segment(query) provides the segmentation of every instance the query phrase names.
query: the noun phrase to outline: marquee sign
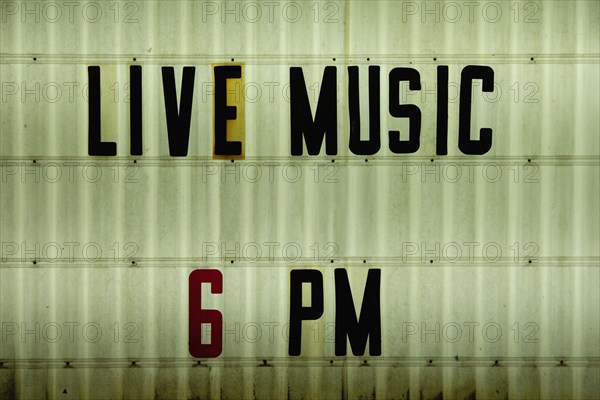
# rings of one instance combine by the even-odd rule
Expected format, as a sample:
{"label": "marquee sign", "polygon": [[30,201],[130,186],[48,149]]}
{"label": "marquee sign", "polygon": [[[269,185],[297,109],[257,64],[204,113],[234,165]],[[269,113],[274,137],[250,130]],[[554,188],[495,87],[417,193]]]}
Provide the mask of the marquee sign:
{"label": "marquee sign", "polygon": [[0,2],[0,398],[102,399],[119,398],[210,398],[229,399],[374,398],[595,399],[600,387],[600,112],[600,4],[596,1],[233,1],[38,1]]}

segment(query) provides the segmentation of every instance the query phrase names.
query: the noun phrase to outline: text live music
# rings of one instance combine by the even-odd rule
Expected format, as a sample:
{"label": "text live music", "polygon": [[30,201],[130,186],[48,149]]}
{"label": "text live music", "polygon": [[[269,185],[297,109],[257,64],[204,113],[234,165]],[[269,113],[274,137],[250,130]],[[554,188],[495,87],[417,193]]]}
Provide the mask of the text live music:
{"label": "text live music", "polygon": [[[290,67],[290,152],[292,156],[303,156],[305,143],[309,155],[318,156],[325,141],[325,153],[330,156],[338,153],[337,66],[326,66],[324,70],[319,96],[313,118],[302,67]],[[184,157],[188,155],[194,89],[195,67],[186,65],[183,69],[180,94],[178,102],[174,67],[161,67],[169,153],[173,157]],[[368,66],[369,131],[368,139],[362,140],[360,131],[359,66],[348,66],[349,151],[357,155],[374,155],[381,150],[380,111],[381,68],[377,66]],[[492,128],[479,128],[479,135],[471,135],[471,116],[473,80],[482,80],[482,92],[494,92],[494,70],[488,66],[467,65],[461,70],[460,101],[458,124],[458,149],[465,155],[481,155],[487,153],[492,147]],[[408,140],[401,140],[400,131],[390,130],[388,134],[390,152],[397,154],[416,153],[420,149],[422,117],[419,107],[413,104],[400,104],[400,82],[408,82],[410,90],[416,91],[421,89],[420,73],[417,69],[397,67],[389,71],[389,115],[395,118],[407,118],[409,122]],[[213,158],[243,157],[244,143],[238,140],[228,140],[227,121],[238,119],[237,107],[227,104],[227,80],[242,78],[242,65],[215,65],[213,69],[214,80],[213,131],[214,148]],[[91,65],[88,69],[89,87],[89,106],[88,155],[93,156],[117,156],[117,142],[102,141],[101,121],[100,80],[101,67]],[[130,65],[130,155],[143,156],[142,79],[142,65]],[[437,66],[436,155],[448,155],[448,66]]]}

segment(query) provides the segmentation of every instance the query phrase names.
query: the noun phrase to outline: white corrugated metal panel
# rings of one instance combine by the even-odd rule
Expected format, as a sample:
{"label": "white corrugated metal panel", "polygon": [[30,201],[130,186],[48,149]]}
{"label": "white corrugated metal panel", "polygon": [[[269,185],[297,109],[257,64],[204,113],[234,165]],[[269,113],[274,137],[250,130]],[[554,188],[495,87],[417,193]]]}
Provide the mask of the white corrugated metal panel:
{"label": "white corrugated metal panel", "polygon": [[[0,397],[25,399],[196,398],[558,399],[598,398],[600,380],[600,3],[596,1],[180,1],[1,1],[0,196]],[[290,67],[302,67],[311,108],[315,112],[326,66],[337,68],[337,154],[291,156]],[[380,270],[381,355],[370,354],[371,337],[363,355],[336,355],[336,268],[347,271],[356,311],[361,308],[368,271]],[[244,65],[243,85],[228,98],[245,106],[245,159],[213,158],[214,64]],[[223,292],[213,294],[202,284],[202,307],[219,310],[223,317],[223,351],[216,359],[189,354],[190,274],[197,269],[218,269],[223,275]],[[373,155],[354,155],[349,148],[348,66],[359,66],[362,138],[366,139],[369,125],[368,66],[380,66],[381,150]],[[170,157],[161,67],[174,67],[178,97],[186,65],[195,67],[188,156]],[[494,72],[494,92],[482,92],[482,81],[473,81],[471,130],[492,127],[492,148],[483,155],[465,155],[458,147],[461,74],[467,65],[490,66]],[[301,356],[289,356],[291,271],[316,270],[322,275],[324,304],[322,316],[302,323]],[[402,140],[408,140],[409,121],[390,116],[389,73],[399,67],[418,70],[421,91],[400,84],[400,103],[418,105],[422,120],[419,151],[395,155],[389,148],[388,130],[400,130]],[[102,140],[117,142],[117,156],[88,156],[89,66],[101,67]],[[143,155],[130,156],[130,65],[142,65]],[[436,155],[438,68],[448,66],[448,155]],[[305,286],[302,304],[315,307]]]}

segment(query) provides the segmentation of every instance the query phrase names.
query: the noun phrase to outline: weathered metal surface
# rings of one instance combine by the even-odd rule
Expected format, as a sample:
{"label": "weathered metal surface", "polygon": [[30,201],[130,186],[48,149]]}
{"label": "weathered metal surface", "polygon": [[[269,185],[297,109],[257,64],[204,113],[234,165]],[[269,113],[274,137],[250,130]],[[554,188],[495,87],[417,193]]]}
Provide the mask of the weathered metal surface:
{"label": "weathered metal surface", "polygon": [[[1,123],[0,398],[413,398],[596,398],[600,388],[600,43],[598,1],[435,2],[370,1],[226,2],[156,1],[129,2],[1,2]],[[290,156],[290,67],[302,67],[314,112],[325,65],[338,67],[338,155]],[[360,306],[368,268],[381,268],[382,355],[334,356],[335,268],[347,268],[357,310]],[[236,93],[245,103],[245,160],[213,160],[213,63],[244,63],[244,86]],[[202,305],[223,312],[224,340],[222,356],[199,361],[188,353],[188,276],[196,268],[215,268],[223,273],[223,294],[206,295]],[[360,66],[360,101],[363,137],[368,126],[367,66],[381,66],[381,150],[373,156],[354,156],[349,149],[348,66]],[[472,131],[488,125],[493,128],[493,146],[487,154],[464,156],[456,147],[461,69],[471,64],[492,66],[496,78],[492,94],[474,86]],[[161,69],[173,65],[179,94],[183,66],[196,67],[188,157],[169,157]],[[387,130],[400,130],[407,138],[408,122],[389,116],[388,73],[395,67],[412,67],[420,72],[421,92],[400,88],[401,102],[419,105],[422,114],[421,147],[415,154],[393,155],[388,146]],[[290,270],[319,269],[324,275],[324,312],[321,318],[303,323],[302,356],[288,356]],[[117,141],[117,157],[88,156],[88,66],[101,66],[103,139]],[[143,156],[129,156],[129,65],[143,66]],[[448,156],[436,156],[437,65],[449,65]]]}

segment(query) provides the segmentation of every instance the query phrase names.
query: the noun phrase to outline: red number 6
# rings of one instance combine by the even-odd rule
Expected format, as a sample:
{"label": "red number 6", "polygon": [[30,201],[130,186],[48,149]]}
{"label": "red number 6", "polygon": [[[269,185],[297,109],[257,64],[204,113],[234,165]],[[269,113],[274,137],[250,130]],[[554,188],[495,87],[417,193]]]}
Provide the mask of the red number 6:
{"label": "red number 6", "polygon": [[[221,294],[223,290],[223,279],[222,274],[219,270],[213,269],[198,269],[191,272],[189,279],[189,351],[192,356],[198,358],[214,358],[219,356],[222,351],[222,322],[223,318],[222,313],[217,310],[207,309],[202,309],[201,304],[201,283],[206,282],[211,283],[211,293],[216,294]],[[210,344],[202,344],[202,324],[211,324],[211,339]]]}

